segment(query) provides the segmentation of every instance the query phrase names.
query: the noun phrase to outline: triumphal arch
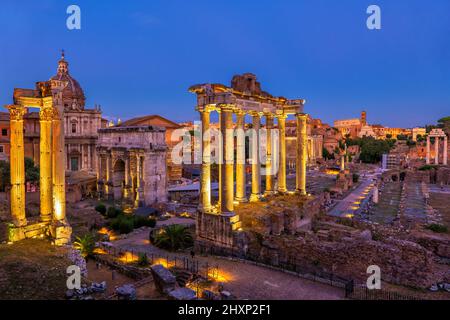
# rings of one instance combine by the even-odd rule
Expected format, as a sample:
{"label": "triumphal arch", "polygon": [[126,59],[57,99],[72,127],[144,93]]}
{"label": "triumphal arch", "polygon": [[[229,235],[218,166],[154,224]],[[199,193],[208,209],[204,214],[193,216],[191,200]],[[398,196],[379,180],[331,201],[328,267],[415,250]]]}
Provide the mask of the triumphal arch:
{"label": "triumphal arch", "polygon": [[[6,106],[10,113],[11,146],[10,153],[11,193],[11,211],[12,223],[9,229],[9,241],[13,242],[28,238],[50,235],[56,245],[64,245],[70,241],[71,229],[66,219],[65,182],[64,124],[64,106],[62,100],[62,92],[67,85],[65,81],[52,80],[36,83],[36,89],[14,89],[14,104]],[[23,116],[28,112],[28,108],[39,108],[40,140],[40,219],[29,223],[26,216],[24,148],[24,125]]]}
{"label": "triumphal arch", "polygon": [[[297,132],[296,159],[296,193],[301,196],[306,196],[307,134],[307,115],[303,111],[305,100],[301,99],[290,100],[283,97],[275,97],[261,90],[260,83],[256,81],[256,76],[247,72],[246,74],[234,76],[230,87],[222,84],[201,84],[190,87],[189,91],[197,95],[197,103],[196,110],[200,113],[202,133],[202,158],[200,196],[200,204],[197,216],[197,225],[196,229],[197,237],[200,241],[208,241],[223,247],[232,247],[236,244],[234,234],[241,226],[238,215],[234,211],[235,203],[250,201],[255,202],[260,201],[264,195],[288,192],[286,181],[286,119],[290,114],[296,117]],[[219,113],[220,133],[221,138],[219,172],[219,200],[217,204],[211,204],[211,163],[210,114],[215,111]],[[251,157],[251,193],[247,196],[246,191],[245,131],[246,132],[245,116],[250,116],[252,133],[250,140]],[[263,165],[265,169],[265,191],[261,190],[261,169]],[[274,120],[277,119],[278,138],[271,140],[271,130],[275,129]],[[262,134],[266,135],[265,148],[261,148],[259,144],[264,140]],[[262,130],[262,120],[265,120],[265,130]],[[272,170],[275,161],[277,164],[277,170]],[[266,153],[265,157],[261,157],[262,150]],[[233,114],[236,118],[236,124],[233,123]],[[261,159],[265,159],[265,163],[261,163]]]}

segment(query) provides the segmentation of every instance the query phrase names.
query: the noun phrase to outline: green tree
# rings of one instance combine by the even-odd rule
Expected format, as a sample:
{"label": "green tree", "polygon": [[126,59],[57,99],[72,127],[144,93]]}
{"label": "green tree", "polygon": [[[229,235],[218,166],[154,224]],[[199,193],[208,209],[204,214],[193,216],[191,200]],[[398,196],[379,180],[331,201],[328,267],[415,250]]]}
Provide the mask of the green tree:
{"label": "green tree", "polygon": [[377,140],[371,137],[363,137],[359,143],[361,147],[360,160],[365,163],[376,163],[381,161],[382,155],[389,152],[395,144],[395,140],[391,139],[383,140]]}
{"label": "green tree", "polygon": [[173,251],[180,249],[188,248],[193,245],[193,239],[191,234],[188,228],[182,225],[170,225],[159,231],[154,238],[154,243],[157,247]]}
{"label": "green tree", "polygon": [[25,158],[25,169],[26,181],[29,182],[34,183],[38,183],[39,181],[39,167],[35,166],[33,159],[26,157]]}
{"label": "green tree", "polygon": [[0,190],[4,192],[6,188],[6,187],[10,185],[10,167],[9,162],[2,160],[0,160]]}

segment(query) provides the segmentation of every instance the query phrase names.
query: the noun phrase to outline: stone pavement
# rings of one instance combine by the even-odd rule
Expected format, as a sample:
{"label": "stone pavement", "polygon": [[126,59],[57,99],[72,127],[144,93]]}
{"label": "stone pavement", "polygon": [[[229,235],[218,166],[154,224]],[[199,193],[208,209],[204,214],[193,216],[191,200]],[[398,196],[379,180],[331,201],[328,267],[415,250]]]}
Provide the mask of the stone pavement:
{"label": "stone pavement", "polygon": [[[374,176],[369,175],[366,176],[364,181],[362,181],[360,185],[347,196],[345,198],[338,202],[336,206],[331,209],[328,213],[329,215],[339,217],[344,217],[348,215],[353,215],[355,211],[359,209],[359,205],[354,203],[360,202],[366,198],[370,196],[373,188],[373,180]],[[364,199],[361,199],[362,196]]]}
{"label": "stone pavement", "polygon": [[[286,300],[336,300],[345,298],[345,294],[343,289],[333,287],[301,278],[275,270],[267,268],[211,256],[199,256],[194,258],[202,264],[207,263],[212,266],[219,265],[219,276],[224,279],[224,288],[240,299]],[[132,250],[138,252],[144,252],[149,255],[154,254],[164,256],[168,254],[171,256],[176,256],[180,258],[190,256],[185,253],[170,253],[149,244],[148,237],[148,232],[144,231],[126,238],[112,243],[115,247],[125,250]]]}

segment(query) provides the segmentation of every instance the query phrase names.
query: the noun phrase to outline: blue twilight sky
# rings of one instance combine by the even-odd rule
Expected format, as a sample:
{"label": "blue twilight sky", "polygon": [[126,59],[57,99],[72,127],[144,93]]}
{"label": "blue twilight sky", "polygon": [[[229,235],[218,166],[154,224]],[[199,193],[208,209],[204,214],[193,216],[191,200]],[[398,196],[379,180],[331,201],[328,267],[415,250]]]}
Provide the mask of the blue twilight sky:
{"label": "blue twilight sky", "polygon": [[[150,0],[146,1],[58,0],[39,0],[33,1],[1,0],[0,8],[0,105],[10,103],[13,87],[33,87],[36,81],[46,80],[55,73],[61,47],[65,49],[71,73],[84,88],[88,105],[101,104],[105,115],[123,119],[146,114],[160,114],[176,121],[197,120],[194,96],[187,91],[190,85],[209,82],[228,84],[234,74],[248,72],[256,74],[264,90],[276,95],[307,99],[306,112],[329,123],[336,119],[358,117],[361,110],[367,110],[369,123],[409,127],[434,122],[441,117],[450,115],[450,1],[446,0],[339,0],[253,0]],[[382,31],[369,31],[366,26],[366,9],[371,4],[380,5],[382,12]],[[66,28],[66,9],[71,3],[81,6],[82,29],[71,31]]]}

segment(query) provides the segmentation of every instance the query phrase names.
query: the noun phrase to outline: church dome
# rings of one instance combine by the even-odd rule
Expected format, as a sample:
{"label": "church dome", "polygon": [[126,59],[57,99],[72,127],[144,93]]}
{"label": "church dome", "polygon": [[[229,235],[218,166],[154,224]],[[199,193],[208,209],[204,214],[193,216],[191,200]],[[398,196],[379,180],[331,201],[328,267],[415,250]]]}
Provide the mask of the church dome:
{"label": "church dome", "polygon": [[58,63],[58,67],[57,74],[50,79],[55,80],[65,81],[68,83],[66,87],[63,91],[63,102],[66,110],[84,110],[85,104],[85,98],[84,93],[79,83],[69,74],[68,63],[65,59],[64,50]]}

